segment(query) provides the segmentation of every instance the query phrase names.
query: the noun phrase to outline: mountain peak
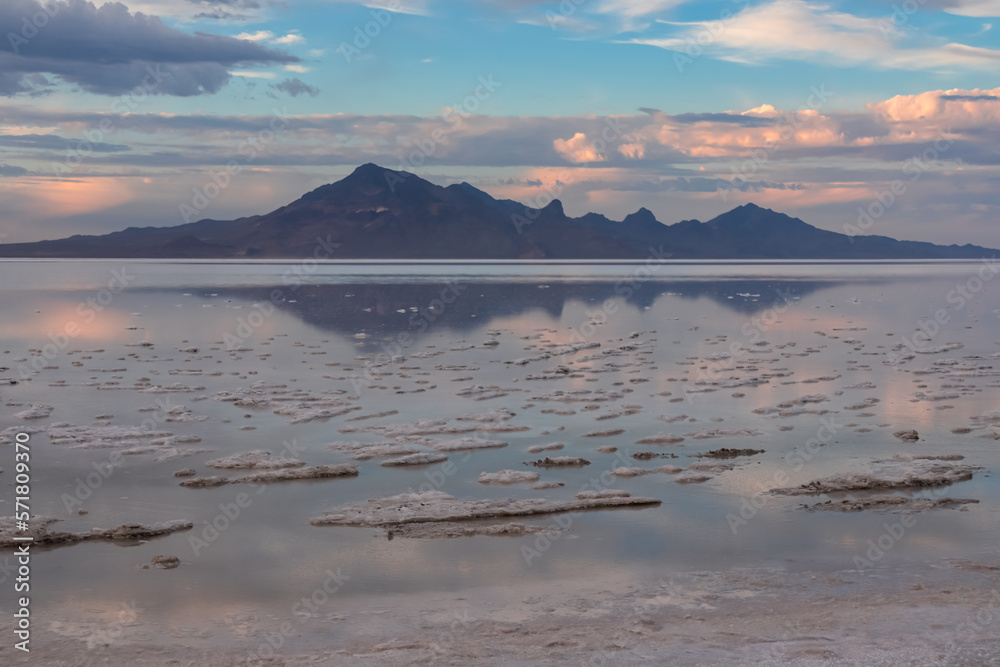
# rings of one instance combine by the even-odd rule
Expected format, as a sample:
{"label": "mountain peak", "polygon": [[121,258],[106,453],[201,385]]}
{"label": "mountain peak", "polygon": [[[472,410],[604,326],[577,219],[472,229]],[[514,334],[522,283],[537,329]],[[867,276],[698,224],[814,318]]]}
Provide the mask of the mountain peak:
{"label": "mountain peak", "polygon": [[562,202],[558,199],[553,199],[550,203],[543,208],[542,212],[550,215],[563,216],[565,215]]}
{"label": "mountain peak", "polygon": [[386,185],[395,173],[402,179],[412,175],[405,172],[395,172],[373,163],[366,163],[356,168],[351,174],[344,178],[341,182],[374,184],[375,183]]}
{"label": "mountain peak", "polygon": [[380,175],[388,170],[374,163],[365,163],[356,168],[349,177],[358,176],[364,176],[374,174]]}
{"label": "mountain peak", "polygon": [[752,202],[748,202],[748,203],[740,206],[735,209],[741,211],[748,213],[754,212],[771,213],[775,212],[771,209],[765,208],[758,205]]}
{"label": "mountain peak", "polygon": [[653,223],[660,224],[653,213],[649,209],[642,207],[635,212],[625,217],[622,224],[649,224]]}
{"label": "mountain peak", "polygon": [[554,198],[537,213],[526,217],[524,203],[497,199],[465,182],[442,187],[416,175],[367,162],[340,181],[323,186],[270,213],[230,221],[204,220],[168,228],[134,228],[102,236],[79,236],[37,243],[0,245],[0,257],[136,257],[301,258],[315,253],[315,238],[338,244],[338,259],[372,258],[391,259],[640,259],[652,248],[669,248],[675,258],[720,259],[976,259],[999,251],[973,246],[941,246],[865,236],[856,238],[811,226],[802,220],[747,202],[707,222],[689,221],[668,225],[660,223],[649,209],[642,207],[619,223],[594,213],[577,218],[566,217],[562,202]]}

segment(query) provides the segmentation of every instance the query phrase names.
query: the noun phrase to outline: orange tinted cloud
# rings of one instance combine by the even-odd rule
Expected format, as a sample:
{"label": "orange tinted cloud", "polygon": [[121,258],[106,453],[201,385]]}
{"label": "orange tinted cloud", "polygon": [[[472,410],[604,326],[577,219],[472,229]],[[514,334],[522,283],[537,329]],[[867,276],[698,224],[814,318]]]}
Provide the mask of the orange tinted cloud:
{"label": "orange tinted cloud", "polygon": [[0,188],[12,192],[31,201],[31,208],[39,213],[39,217],[67,216],[98,211],[114,207],[131,200],[133,196],[125,179],[111,178],[78,178],[73,180],[40,179],[25,179],[3,184]]}

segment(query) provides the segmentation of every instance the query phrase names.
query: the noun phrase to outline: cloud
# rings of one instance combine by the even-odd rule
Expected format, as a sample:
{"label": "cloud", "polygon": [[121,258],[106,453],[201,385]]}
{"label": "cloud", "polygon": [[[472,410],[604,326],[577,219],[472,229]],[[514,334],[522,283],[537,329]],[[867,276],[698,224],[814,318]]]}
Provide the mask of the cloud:
{"label": "cloud", "polygon": [[1000,17],[1000,0],[951,0],[943,9],[946,13],[969,17]]}
{"label": "cloud", "polygon": [[0,94],[11,95],[36,89],[31,77],[38,74],[48,74],[91,93],[106,95],[123,95],[143,85],[146,94],[188,96],[217,92],[230,80],[230,69],[253,65],[298,63],[297,57],[244,40],[202,33],[190,35],[165,25],[157,17],[130,13],[123,4],[109,3],[99,8],[85,0],[69,0],[59,5],[45,26],[35,32],[24,31],[24,17],[45,11],[38,0],[6,0],[0,7],[0,33],[9,37],[0,41]]}
{"label": "cloud", "polygon": [[264,17],[266,6],[276,4],[275,0],[124,0],[124,4],[134,13],[139,12],[149,15],[175,18],[181,21],[189,22],[201,20],[208,20],[226,23],[241,23],[260,20]]}
{"label": "cloud", "polygon": [[[562,2],[547,0],[489,0],[492,5],[501,7],[517,16],[519,23],[577,32],[610,32],[617,34],[622,32],[641,31],[649,27],[648,17],[666,12],[680,5],[691,3],[693,0],[566,0]],[[618,21],[609,21],[607,17],[614,17]],[[746,0],[733,0],[744,4]],[[546,8],[544,12],[540,12],[541,6]]]}
{"label": "cloud", "polygon": [[691,0],[602,0],[595,10],[600,13],[619,15],[628,18],[634,18],[647,16],[651,14],[658,13],[682,4]]}
{"label": "cloud", "polygon": [[1000,129],[1000,88],[990,90],[963,90],[959,89],[930,91],[914,95],[900,95],[884,101],[867,105],[868,109],[875,115],[894,125],[909,138],[915,135],[925,135],[935,129],[960,130],[972,128],[987,128]]}
{"label": "cloud", "polygon": [[318,88],[309,85],[296,78],[286,79],[279,83],[271,85],[270,88],[280,92],[284,92],[292,97],[297,97],[300,95],[307,94],[312,97],[316,97],[320,92]]}
{"label": "cloud", "polygon": [[625,43],[644,44],[682,53],[687,57],[694,57],[703,52],[719,59],[750,64],[759,64],[777,60],[804,60],[827,65],[853,66],[864,65],[895,69],[922,70],[942,70],[955,67],[994,70],[1000,58],[1000,51],[928,39],[921,45],[903,46],[903,35],[890,17],[867,18],[832,10],[829,5],[797,0],[773,0],[768,3],[747,8],[725,22],[660,23],[679,33],[675,36],[633,38]]}
{"label": "cloud", "polygon": [[277,38],[272,41],[272,43],[282,45],[289,45],[302,43],[306,40],[300,34],[290,33],[282,37]]}
{"label": "cloud", "polygon": [[252,33],[244,32],[237,35],[233,38],[255,42],[272,40],[274,37],[274,33],[267,30],[262,30]]}
{"label": "cloud", "polygon": [[26,175],[29,173],[27,169],[17,166],[8,165],[0,163],[0,177],[16,177]]}
{"label": "cloud", "polygon": [[960,101],[979,102],[986,101],[993,102],[1000,101],[1000,96],[996,95],[988,95],[978,94],[974,95],[970,94],[944,94],[939,96],[939,99],[946,101]]}
{"label": "cloud", "polygon": [[427,0],[328,0],[334,2],[358,4],[374,9],[386,10],[395,13],[426,16],[430,15]]}
{"label": "cloud", "polygon": [[[62,151],[76,148],[79,142],[55,135],[24,134],[26,135],[0,135],[0,146]],[[119,152],[131,150],[128,146],[98,142],[90,142],[90,150],[98,152]]]}
{"label": "cloud", "polygon": [[743,114],[719,113],[688,113],[672,116],[673,121],[681,123],[695,123],[704,122],[727,123],[739,125],[746,127],[761,127],[773,125],[772,119],[749,115],[747,112]]}
{"label": "cloud", "polygon": [[553,145],[556,151],[570,161],[575,163],[598,162],[604,161],[605,157],[597,151],[596,147],[592,141],[588,139],[587,135],[581,132],[577,132],[568,140],[558,139],[554,140]]}
{"label": "cloud", "polygon": [[254,32],[244,32],[237,35],[233,38],[254,42],[266,42],[278,45],[291,45],[305,42],[305,38],[295,32],[289,33],[281,37],[276,37],[272,31],[268,30],[261,30]]}
{"label": "cloud", "polygon": [[265,79],[272,80],[277,78],[277,74],[270,72],[264,72],[243,70],[241,71],[236,71],[230,72],[230,75],[252,79]]}
{"label": "cloud", "polygon": [[[705,167],[702,178],[730,178],[746,164],[753,163],[753,181],[784,184],[798,179],[803,165],[830,164],[847,173],[874,165],[894,168],[938,142],[944,133],[951,145],[939,164],[993,165],[1000,161],[1000,90],[950,89],[896,97],[871,104],[861,112],[785,111],[763,103],[753,109],[671,115],[653,110],[626,116],[468,116],[459,127],[440,116],[333,114],[298,115],[256,164],[291,168],[355,165],[370,161],[405,170],[413,154],[425,165],[485,168],[555,168],[655,170],[662,174],[689,164]],[[115,118],[115,143],[99,147],[87,161],[92,170],[133,168],[174,169],[225,164],[241,141],[268,126],[269,116],[135,113]],[[8,129],[0,140],[18,149],[17,161],[38,159],[47,163],[64,142],[79,143],[81,128],[99,127],[111,114],[10,105],[3,109]],[[297,78],[287,78],[267,86],[268,95],[314,96],[320,91]],[[880,177],[866,172],[863,176],[825,175],[830,181],[857,181]],[[437,132],[444,138],[428,156],[423,148]],[[613,125],[622,131],[608,133]]]}

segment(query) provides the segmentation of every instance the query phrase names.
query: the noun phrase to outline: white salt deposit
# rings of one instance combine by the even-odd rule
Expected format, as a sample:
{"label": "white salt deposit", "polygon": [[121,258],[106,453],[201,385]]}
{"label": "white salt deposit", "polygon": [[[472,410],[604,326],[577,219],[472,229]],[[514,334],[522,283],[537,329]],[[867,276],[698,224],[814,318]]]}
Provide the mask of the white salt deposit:
{"label": "white salt deposit", "polygon": [[346,504],[311,520],[311,524],[319,526],[326,525],[378,526],[435,521],[465,521],[475,519],[538,515],[619,506],[643,506],[660,505],[659,499],[632,497],[622,492],[592,492],[598,495],[581,494],[575,499],[568,500],[530,499],[458,499],[439,490],[420,493],[404,494],[357,503]]}
{"label": "white salt deposit", "polygon": [[501,484],[505,485],[510,484],[536,482],[540,479],[540,475],[536,472],[526,471],[502,470],[495,473],[490,473],[484,472],[479,475],[478,481],[483,484]]}
{"label": "white salt deposit", "polygon": [[205,462],[205,466],[221,469],[254,469],[269,470],[305,466],[304,462],[300,460],[273,456],[270,451],[256,450],[212,460]]}
{"label": "white salt deposit", "polygon": [[447,460],[447,455],[435,452],[417,452],[419,453],[410,454],[384,460],[380,465],[388,467],[418,465],[424,465],[438,463]]}
{"label": "white salt deposit", "polygon": [[797,487],[772,489],[771,493],[786,495],[820,494],[847,491],[945,486],[972,479],[975,467],[941,460],[936,458],[899,457],[889,460],[878,460],[873,462],[868,470],[831,476],[812,481]]}

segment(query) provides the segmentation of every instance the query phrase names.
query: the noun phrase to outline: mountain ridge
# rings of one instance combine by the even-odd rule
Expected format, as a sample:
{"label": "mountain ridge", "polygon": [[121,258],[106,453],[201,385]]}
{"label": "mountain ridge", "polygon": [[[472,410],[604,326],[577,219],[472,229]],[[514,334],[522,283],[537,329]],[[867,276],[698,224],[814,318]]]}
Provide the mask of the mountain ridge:
{"label": "mountain ridge", "polygon": [[0,257],[235,259],[246,258],[296,259],[314,256],[318,238],[337,247],[335,259],[646,259],[653,250],[676,259],[977,259],[999,251],[969,244],[944,246],[918,241],[900,241],[884,236],[850,236],[814,227],[799,219],[748,202],[708,221],[686,220],[670,224],[662,223],[644,206],[617,222],[595,212],[570,218],[557,198],[538,210],[512,200],[496,198],[466,182],[441,187],[410,173],[395,171],[367,162],[342,180],[321,186],[268,213],[231,220],[206,219],[170,227],[131,227],[104,235],[76,235],[62,239],[0,245]]}

